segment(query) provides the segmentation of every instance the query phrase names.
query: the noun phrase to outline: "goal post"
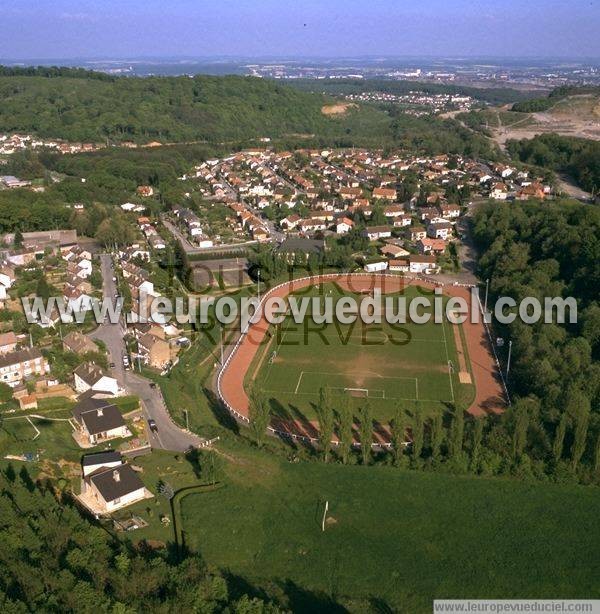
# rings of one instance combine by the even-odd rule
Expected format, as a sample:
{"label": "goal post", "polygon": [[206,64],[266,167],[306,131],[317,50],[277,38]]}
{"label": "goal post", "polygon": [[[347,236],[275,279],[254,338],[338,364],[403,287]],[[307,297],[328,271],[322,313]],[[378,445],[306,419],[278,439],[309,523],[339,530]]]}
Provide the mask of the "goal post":
{"label": "goal post", "polygon": [[352,396],[361,397],[369,397],[369,389],[363,388],[358,388],[346,387],[343,389],[344,393],[349,393],[351,397]]}

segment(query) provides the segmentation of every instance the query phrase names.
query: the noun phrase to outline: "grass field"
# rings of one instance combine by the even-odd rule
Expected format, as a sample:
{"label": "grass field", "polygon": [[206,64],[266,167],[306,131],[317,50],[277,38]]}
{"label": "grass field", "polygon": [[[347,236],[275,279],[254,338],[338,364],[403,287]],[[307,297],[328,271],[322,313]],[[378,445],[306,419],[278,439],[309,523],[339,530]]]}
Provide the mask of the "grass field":
{"label": "grass field", "polygon": [[[385,421],[393,417],[398,405],[412,411],[418,403],[420,409],[429,412],[441,410],[456,402],[469,399],[474,391],[472,385],[459,384],[457,372],[457,353],[451,324],[447,322],[437,324],[432,321],[426,324],[388,324],[383,317],[382,324],[366,324],[359,320],[354,324],[316,324],[313,312],[302,324],[296,324],[290,315],[281,325],[273,327],[271,341],[262,348],[250,369],[246,383],[256,381],[269,396],[275,413],[286,418],[316,418],[315,405],[321,387],[329,388],[333,394],[349,393],[357,406],[368,396],[375,419]],[[334,300],[346,294],[335,284],[326,284],[321,298],[331,296]],[[422,294],[422,290],[409,286],[403,294],[408,300]],[[302,296],[319,296],[317,287]]]}
{"label": "grass field", "polygon": [[[188,495],[180,501],[186,545],[203,556],[207,562],[264,587],[297,585],[307,592],[303,604],[297,604],[293,611],[320,611],[312,597],[323,592],[342,602],[351,612],[431,612],[432,598],[556,598],[599,598],[600,532],[596,528],[600,507],[600,490],[593,488],[407,471],[394,468],[289,463],[255,453],[255,459],[241,459],[229,466],[224,488],[214,492]],[[328,500],[331,521],[321,530],[322,506]]]}

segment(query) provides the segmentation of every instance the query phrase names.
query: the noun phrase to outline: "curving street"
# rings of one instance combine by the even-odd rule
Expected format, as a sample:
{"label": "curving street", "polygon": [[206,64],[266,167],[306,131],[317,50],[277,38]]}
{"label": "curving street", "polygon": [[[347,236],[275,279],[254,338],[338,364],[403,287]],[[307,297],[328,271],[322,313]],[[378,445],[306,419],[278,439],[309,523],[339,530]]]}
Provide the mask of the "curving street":
{"label": "curving street", "polygon": [[[110,369],[112,375],[117,379],[119,386],[123,388],[130,394],[139,396],[142,403],[144,418],[155,420],[159,432],[151,432],[148,427],[147,430],[151,447],[174,451],[184,451],[202,444],[205,440],[194,434],[185,431],[173,422],[168,411],[159,388],[151,386],[151,382],[137,373],[123,368],[122,355],[125,350],[124,337],[125,331],[122,325],[105,322],[89,335],[90,338],[100,340],[104,342],[109,353],[109,362],[114,363],[115,367]],[[100,258],[103,281],[103,297],[113,299],[116,292],[116,285],[113,281],[114,271],[112,260],[110,254],[101,254]]]}

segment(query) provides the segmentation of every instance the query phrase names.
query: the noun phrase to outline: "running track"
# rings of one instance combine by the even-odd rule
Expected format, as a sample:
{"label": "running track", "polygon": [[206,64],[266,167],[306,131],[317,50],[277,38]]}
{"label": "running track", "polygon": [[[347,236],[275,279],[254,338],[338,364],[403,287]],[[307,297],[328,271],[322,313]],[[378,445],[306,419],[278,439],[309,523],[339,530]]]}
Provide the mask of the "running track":
{"label": "running track", "polygon": [[[462,325],[464,332],[476,393],[468,412],[475,416],[502,412],[506,404],[506,394],[488,334],[483,323],[473,324],[469,317]],[[259,321],[250,327],[247,333],[242,335],[226,361],[217,378],[218,393],[225,406],[236,419],[248,423],[249,400],[243,386],[245,376],[269,329],[269,324],[264,315]],[[383,294],[397,292],[412,284],[431,290],[437,285],[426,280],[387,274],[349,274],[337,273],[301,278],[275,286],[264,295],[263,302],[271,297],[285,298],[288,294],[321,283],[335,282],[343,288],[356,292],[364,292],[378,287]],[[296,440],[311,442],[318,437],[317,423],[306,421],[284,421],[274,417],[269,428],[272,433]],[[470,308],[470,293],[467,287],[447,285],[443,287],[445,296],[465,298]],[[389,429],[388,425],[375,424],[375,445],[387,445]]]}

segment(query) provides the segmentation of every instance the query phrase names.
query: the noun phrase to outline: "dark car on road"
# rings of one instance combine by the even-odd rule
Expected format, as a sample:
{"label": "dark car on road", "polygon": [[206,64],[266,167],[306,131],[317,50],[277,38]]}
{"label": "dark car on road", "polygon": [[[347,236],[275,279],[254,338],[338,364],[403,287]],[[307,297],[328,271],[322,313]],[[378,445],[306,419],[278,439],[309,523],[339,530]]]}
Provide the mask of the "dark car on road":
{"label": "dark car on road", "polygon": [[148,419],[148,425],[151,431],[155,433],[158,432],[158,427],[154,419]]}

